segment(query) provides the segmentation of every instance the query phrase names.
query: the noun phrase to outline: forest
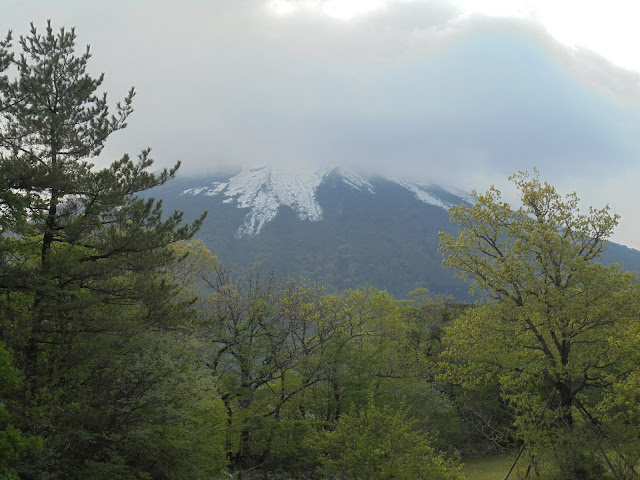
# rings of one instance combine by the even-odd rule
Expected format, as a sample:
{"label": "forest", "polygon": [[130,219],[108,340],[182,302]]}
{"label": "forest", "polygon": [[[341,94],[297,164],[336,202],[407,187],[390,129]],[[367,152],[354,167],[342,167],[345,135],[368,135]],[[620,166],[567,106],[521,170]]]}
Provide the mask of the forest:
{"label": "forest", "polygon": [[452,208],[449,215],[459,228],[454,235],[440,234],[444,265],[468,282],[478,301],[463,305],[418,289],[405,300],[395,300],[387,292],[365,287],[334,293],[300,280],[279,278],[258,268],[233,269],[193,238],[207,214],[187,223],[180,212],[163,213],[162,202],[144,193],[173,179],[180,165],[154,173],[149,149],[132,159],[128,154],[102,168],[93,165],[111,134],[126,127],[136,90],[132,89],[114,107],[101,89],[104,77],[89,75],[90,48],[78,48],[75,29],[55,29],[50,23],[14,40],[10,32],[0,44],[0,480],[81,479],[410,479],[441,480],[470,478],[464,464],[475,457],[507,451],[513,468],[498,472],[495,478],[598,479],[637,479],[640,456],[640,301],[637,278],[617,267],[597,262],[620,218],[607,207],[581,212],[576,194],[562,196],[535,171],[511,176],[522,205],[509,205],[495,188],[475,194],[475,203]]}

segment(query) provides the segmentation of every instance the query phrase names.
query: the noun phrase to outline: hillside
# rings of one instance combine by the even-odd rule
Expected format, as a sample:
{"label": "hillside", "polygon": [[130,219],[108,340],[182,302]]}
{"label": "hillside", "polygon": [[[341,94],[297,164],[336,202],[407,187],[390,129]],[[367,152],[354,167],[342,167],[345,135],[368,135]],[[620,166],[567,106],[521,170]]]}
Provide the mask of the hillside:
{"label": "hillside", "polygon": [[[454,227],[449,221],[448,206],[470,200],[465,195],[435,186],[426,186],[380,176],[367,178],[337,169],[311,173],[303,176],[261,168],[219,175],[209,178],[178,178],[152,193],[163,199],[167,210],[182,209],[188,218],[193,218],[206,209],[209,215],[198,235],[221,260],[239,266],[258,265],[265,270],[274,270],[277,275],[302,278],[321,284],[334,291],[368,285],[386,290],[397,298],[404,298],[415,288],[427,288],[434,294],[451,296],[459,300],[468,300],[467,286],[442,267],[442,258],[438,250],[438,231],[452,232]],[[631,270],[640,271],[640,252],[612,243],[604,258],[604,263],[617,262]]]}

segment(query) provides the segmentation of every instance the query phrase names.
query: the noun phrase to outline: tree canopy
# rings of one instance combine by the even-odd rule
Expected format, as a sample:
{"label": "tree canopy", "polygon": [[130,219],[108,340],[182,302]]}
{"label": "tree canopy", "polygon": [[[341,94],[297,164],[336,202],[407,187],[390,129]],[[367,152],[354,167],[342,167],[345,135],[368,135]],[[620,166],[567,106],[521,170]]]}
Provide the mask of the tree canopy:
{"label": "tree canopy", "polygon": [[500,192],[494,188],[483,194],[477,194],[473,206],[462,205],[451,210],[452,219],[461,227],[458,237],[441,234],[441,250],[445,256],[444,263],[455,270],[458,275],[472,281],[472,288],[495,300],[470,310],[449,330],[445,340],[444,364],[446,376],[471,388],[494,382],[498,384],[503,396],[515,413],[519,437],[530,443],[557,443],[575,436],[577,428],[601,428],[594,424],[594,415],[611,393],[614,385],[629,374],[624,358],[628,356],[625,340],[630,334],[635,335],[638,301],[637,288],[630,274],[621,272],[616,266],[606,267],[596,262],[619,219],[608,207],[580,212],[576,194],[570,194],[563,198],[552,186],[533,175],[523,172],[511,177],[519,191],[522,206],[515,209],[501,199]]}
{"label": "tree canopy", "polygon": [[[42,33],[32,23],[30,33],[19,37],[15,48],[10,33],[0,45],[0,210],[2,214],[0,224],[0,338],[12,353],[15,365],[25,375],[19,402],[12,402],[15,418],[21,418],[20,427],[26,435],[44,439],[42,451],[30,450],[30,458],[18,473],[30,479],[37,471],[56,471],[64,478],[86,478],[87,466],[105,464],[109,457],[124,455],[123,429],[148,420],[131,406],[148,403],[146,415],[160,414],[161,400],[150,393],[166,380],[157,375],[174,367],[150,347],[158,342],[153,333],[188,316],[187,303],[173,300],[174,285],[159,274],[177,258],[169,246],[176,241],[190,239],[205,217],[186,225],[179,211],[163,217],[161,202],[139,194],[172,179],[179,165],[156,174],[149,172],[152,162],[147,149],[134,162],[127,154],[104,168],[93,167],[110,134],[125,127],[132,110],[133,88],[112,110],[106,93],[99,92],[104,76],[91,76],[87,69],[91,51],[77,52],[75,30],[62,28],[55,32],[50,21]],[[124,388],[125,382],[139,382],[140,390]],[[139,361],[118,362],[130,354]],[[61,454],[63,444],[74,454]]]}

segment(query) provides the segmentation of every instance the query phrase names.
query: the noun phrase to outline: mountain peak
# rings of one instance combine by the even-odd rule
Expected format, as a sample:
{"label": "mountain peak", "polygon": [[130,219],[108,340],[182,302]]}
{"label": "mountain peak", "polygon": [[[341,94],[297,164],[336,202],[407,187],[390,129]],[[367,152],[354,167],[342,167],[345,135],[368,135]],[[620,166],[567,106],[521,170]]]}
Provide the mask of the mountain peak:
{"label": "mountain peak", "polygon": [[[241,237],[258,235],[264,225],[274,219],[282,205],[291,208],[297,215],[300,220],[317,221],[322,220],[323,210],[316,197],[317,188],[329,178],[335,178],[348,187],[364,194],[375,194],[374,180],[337,167],[308,172],[295,172],[288,170],[263,167],[245,168],[225,181],[215,181],[206,186],[193,187],[183,191],[182,195],[203,195],[211,197],[221,196],[224,204],[234,204],[241,209],[248,209],[243,224],[236,230],[236,236]],[[387,179],[410,191],[422,202],[446,209],[452,205],[450,193],[445,190],[413,183],[403,180]]]}

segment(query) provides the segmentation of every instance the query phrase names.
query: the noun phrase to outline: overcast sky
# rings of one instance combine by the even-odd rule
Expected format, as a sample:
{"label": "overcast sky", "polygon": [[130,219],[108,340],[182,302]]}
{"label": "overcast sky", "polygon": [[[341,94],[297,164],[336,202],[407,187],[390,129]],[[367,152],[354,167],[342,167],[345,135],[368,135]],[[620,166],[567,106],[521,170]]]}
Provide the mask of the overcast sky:
{"label": "overcast sky", "polygon": [[136,86],[135,113],[130,117],[129,128],[114,135],[103,154],[102,162],[152,146],[157,165],[166,166],[182,159],[184,174],[202,174],[233,166],[272,165],[290,167],[318,167],[338,165],[481,191],[493,183],[508,192],[507,176],[516,171],[535,168],[562,192],[576,191],[587,206],[609,204],[623,217],[614,240],[640,249],[640,57],[636,52],[640,39],[635,23],[640,13],[631,1],[467,0],[210,0],[206,1],[112,0],[105,2],[58,0],[41,1],[3,0],[0,29],[26,34],[30,20],[42,29],[50,17],[55,27],[76,26],[79,45],[92,44],[91,72],[105,72],[105,88],[114,102],[123,97],[130,86]]}

